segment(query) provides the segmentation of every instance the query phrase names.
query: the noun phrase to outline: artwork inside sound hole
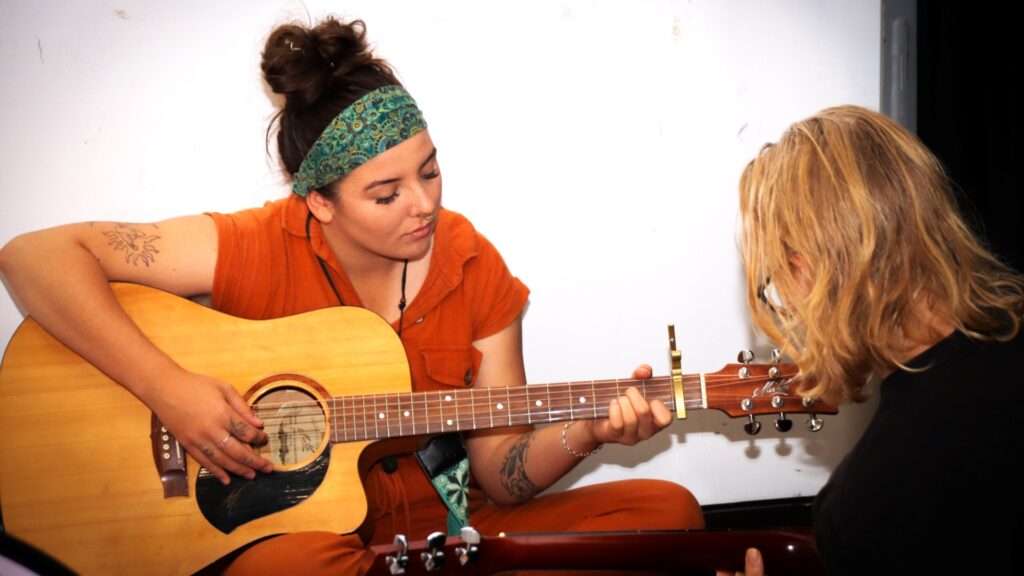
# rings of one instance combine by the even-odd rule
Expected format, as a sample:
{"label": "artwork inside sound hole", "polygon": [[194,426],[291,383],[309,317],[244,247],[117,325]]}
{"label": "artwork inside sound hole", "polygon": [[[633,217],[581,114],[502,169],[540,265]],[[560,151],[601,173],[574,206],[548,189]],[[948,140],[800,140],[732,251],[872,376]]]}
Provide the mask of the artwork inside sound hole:
{"label": "artwork inside sound hole", "polygon": [[257,403],[257,411],[264,422],[264,428],[268,436],[268,443],[258,449],[261,456],[268,459],[277,467],[289,468],[306,463],[315,456],[326,439],[326,426],[325,415],[319,402],[306,390],[287,386],[277,388],[260,398]]}

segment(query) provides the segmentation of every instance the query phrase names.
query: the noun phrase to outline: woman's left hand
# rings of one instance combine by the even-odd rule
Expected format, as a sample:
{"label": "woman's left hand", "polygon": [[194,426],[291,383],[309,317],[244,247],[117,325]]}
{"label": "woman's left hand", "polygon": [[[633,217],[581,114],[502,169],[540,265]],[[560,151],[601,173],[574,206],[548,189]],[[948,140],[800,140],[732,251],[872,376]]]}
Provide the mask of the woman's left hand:
{"label": "woman's left hand", "polygon": [[[608,418],[601,420],[590,420],[589,430],[594,443],[617,443],[631,446],[649,438],[672,422],[673,416],[666,406],[659,400],[647,401],[636,387],[630,387],[625,394],[610,403]],[[634,369],[633,378],[643,380],[651,378],[652,369],[649,365],[643,364]]]}

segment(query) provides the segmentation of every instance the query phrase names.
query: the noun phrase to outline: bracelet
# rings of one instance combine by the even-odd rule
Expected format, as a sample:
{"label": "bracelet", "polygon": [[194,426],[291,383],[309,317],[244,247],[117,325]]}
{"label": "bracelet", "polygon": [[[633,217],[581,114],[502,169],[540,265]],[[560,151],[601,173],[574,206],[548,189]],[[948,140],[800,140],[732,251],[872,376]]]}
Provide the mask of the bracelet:
{"label": "bracelet", "polygon": [[561,434],[562,448],[569,454],[578,458],[584,458],[592,455],[598,452],[603,448],[603,444],[599,444],[596,448],[586,452],[577,452],[570,447],[567,440],[567,432],[569,428],[574,422],[571,421],[564,424],[562,430]]}

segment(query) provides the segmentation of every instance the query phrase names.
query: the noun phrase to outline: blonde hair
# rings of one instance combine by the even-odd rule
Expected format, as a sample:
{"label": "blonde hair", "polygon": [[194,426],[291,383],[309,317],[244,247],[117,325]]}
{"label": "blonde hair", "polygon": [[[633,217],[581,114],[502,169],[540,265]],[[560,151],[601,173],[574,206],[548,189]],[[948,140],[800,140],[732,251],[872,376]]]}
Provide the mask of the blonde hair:
{"label": "blonde hair", "polygon": [[[840,401],[863,398],[863,386],[875,371],[897,368],[914,345],[936,341],[936,318],[976,338],[1010,339],[1019,331],[1024,307],[1024,277],[1005,266],[982,245],[960,216],[946,175],[936,158],[910,133],[886,117],[863,108],[846,106],[827,109],[790,127],[776,145],[766,145],[744,171],[739,185],[748,301],[755,323],[800,365],[806,395]],[[760,297],[769,281],[786,308],[778,310]]]}

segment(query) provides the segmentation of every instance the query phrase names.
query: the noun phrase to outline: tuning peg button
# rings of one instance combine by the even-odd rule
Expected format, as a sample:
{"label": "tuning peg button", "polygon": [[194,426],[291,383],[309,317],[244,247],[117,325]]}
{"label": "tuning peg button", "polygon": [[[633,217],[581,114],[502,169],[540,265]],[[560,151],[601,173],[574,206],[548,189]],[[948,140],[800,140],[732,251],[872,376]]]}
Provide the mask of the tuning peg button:
{"label": "tuning peg button", "polygon": [[812,412],[810,418],[806,422],[806,426],[808,430],[812,432],[816,432],[822,429],[824,423],[822,419]]}
{"label": "tuning peg button", "polygon": [[422,552],[421,555],[425,570],[429,572],[440,570],[444,564],[444,552],[442,549],[446,540],[445,534],[440,532],[433,532],[427,538],[428,552]]}
{"label": "tuning peg button", "polygon": [[786,419],[785,413],[781,413],[779,418],[774,422],[774,426],[777,431],[785,433],[791,430],[793,422],[787,418]]}
{"label": "tuning peg button", "polygon": [[455,548],[455,552],[459,560],[460,565],[465,565],[476,562],[479,554],[479,545],[481,538],[479,532],[468,526],[460,529],[460,537],[466,545]]}
{"label": "tuning peg button", "polygon": [[755,357],[753,351],[746,349],[742,350],[738,353],[737,362],[745,364],[753,362]]}
{"label": "tuning peg button", "polygon": [[408,565],[408,545],[406,536],[402,534],[398,534],[394,537],[393,544],[399,549],[394,555],[390,555],[385,558],[385,563],[389,570],[390,574],[396,575],[405,573],[405,569]]}
{"label": "tuning peg button", "polygon": [[753,415],[748,415],[749,421],[744,425],[744,429],[749,435],[753,436],[759,434],[761,427],[761,423],[757,422]]}

